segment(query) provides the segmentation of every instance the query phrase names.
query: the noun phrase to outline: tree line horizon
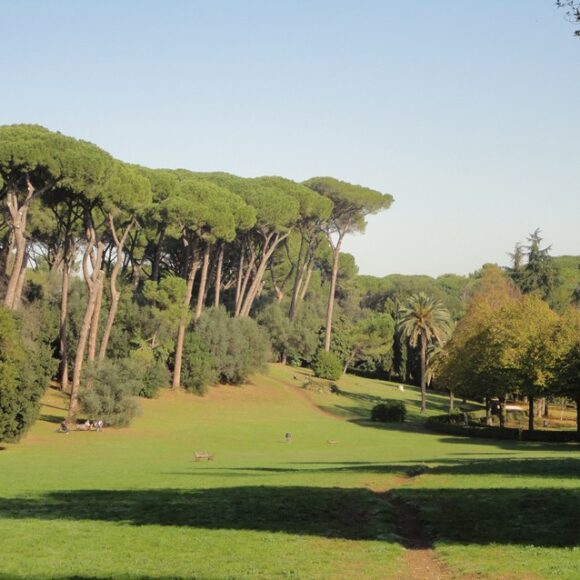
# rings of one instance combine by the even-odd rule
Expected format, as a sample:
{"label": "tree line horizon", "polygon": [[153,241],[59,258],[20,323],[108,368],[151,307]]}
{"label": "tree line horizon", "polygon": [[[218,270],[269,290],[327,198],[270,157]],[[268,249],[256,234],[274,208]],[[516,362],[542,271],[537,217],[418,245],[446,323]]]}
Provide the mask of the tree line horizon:
{"label": "tree line horizon", "polygon": [[[228,292],[228,309],[234,317],[248,317],[260,292],[273,255],[294,231],[300,236],[300,249],[290,277],[293,292],[287,316],[292,320],[307,292],[317,251],[324,240],[332,250],[331,285],[327,307],[324,348],[330,350],[334,303],[341,245],[346,234],[365,230],[365,216],[389,207],[393,196],[328,177],[316,177],[301,183],[280,177],[243,178],[227,173],[204,173],[178,169],[154,169],[123,163],[95,145],[34,125],[0,126],[0,193],[4,203],[0,265],[3,280],[3,305],[11,311],[20,309],[30,255],[41,246],[48,268],[61,271],[60,338],[59,384],[71,393],[69,420],[76,416],[84,362],[104,362],[120,299],[119,277],[132,280],[136,287],[146,279],[159,283],[164,271],[184,280],[185,286],[175,343],[172,385],[180,387],[183,348],[188,321],[199,319],[208,300],[209,288],[213,286],[212,305],[222,305],[222,292]],[[74,360],[69,362],[67,336],[68,302],[71,271],[78,257],[87,297]],[[104,287],[108,286],[110,296],[109,313],[101,330]]]}
{"label": "tree line horizon", "polygon": [[[240,384],[269,358],[312,367],[318,376],[338,376],[347,369],[369,375],[418,384],[422,392],[421,410],[426,411],[426,385],[488,399],[494,392],[465,369],[462,376],[441,364],[441,353],[461,353],[458,339],[448,339],[467,324],[456,326],[470,311],[470,301],[487,279],[486,267],[468,276],[448,274],[437,277],[392,275],[381,278],[358,275],[354,257],[341,251],[344,239],[349,233],[364,232],[367,216],[390,208],[393,196],[330,177],[313,177],[301,183],[278,176],[244,178],[224,172],[195,172],[184,169],[152,169],[119,161],[97,146],[35,125],[0,126],[0,199],[3,203],[0,227],[0,295],[5,311],[0,318],[0,342],[18,346],[0,366],[9,387],[0,388],[0,410],[31,406],[5,429],[14,436],[29,426],[49,378],[70,394],[68,422],[74,422],[79,411],[97,416],[105,408],[116,407],[119,417],[133,413],[125,395],[153,396],[159,386],[169,385],[201,393],[213,382]],[[511,267],[501,273],[524,294],[537,294],[559,312],[580,299],[580,279],[575,257],[560,269],[540,240],[539,229],[528,238],[529,245],[516,244]],[[24,366],[27,358],[40,366],[36,375]],[[447,386],[437,378],[447,376]]]}

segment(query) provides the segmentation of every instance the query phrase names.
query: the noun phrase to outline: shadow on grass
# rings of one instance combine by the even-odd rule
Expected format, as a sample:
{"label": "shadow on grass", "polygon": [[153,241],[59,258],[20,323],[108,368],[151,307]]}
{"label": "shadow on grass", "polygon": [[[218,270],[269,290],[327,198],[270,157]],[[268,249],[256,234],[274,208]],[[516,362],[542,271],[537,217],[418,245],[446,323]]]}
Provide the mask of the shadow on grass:
{"label": "shadow on grass", "polygon": [[[139,526],[149,525],[274,532],[354,540],[391,539],[393,512],[387,495],[374,493],[365,489],[298,487],[269,487],[251,486],[196,490],[162,489],[140,490],[87,490],[52,492],[38,497],[0,498],[0,517],[18,519],[103,521]],[[431,527],[439,542],[460,544],[512,544],[551,547],[571,547],[580,543],[580,489],[541,488],[537,489],[420,489],[404,487],[391,492],[398,499],[416,507],[424,523]]]}
{"label": "shadow on grass", "polygon": [[60,424],[65,419],[61,416],[54,415],[48,414],[42,414],[39,416],[39,420],[55,424]]}
{"label": "shadow on grass", "polygon": [[0,518],[55,520],[89,520],[125,523],[131,525],[185,526],[195,528],[263,531],[359,540],[376,538],[378,533],[387,531],[389,506],[385,500],[365,489],[352,489],[297,487],[269,487],[251,486],[194,490],[164,489],[138,490],[86,490],[54,492],[34,498],[0,498]]}
{"label": "shadow on grass", "polygon": [[508,545],[512,544],[529,545],[536,547],[572,547],[580,545],[580,527],[578,523],[580,516],[580,489],[541,488],[537,489],[514,488],[468,489],[413,489],[409,487],[397,489],[394,493],[396,497],[418,508],[421,519],[434,532],[438,540],[446,544]]}
{"label": "shadow on grass", "polygon": [[512,458],[496,458],[490,459],[457,459],[449,460],[401,461],[394,463],[360,462],[359,461],[343,462],[290,463],[286,466],[264,467],[263,466],[222,468],[218,467],[197,467],[191,471],[175,473],[175,475],[224,476],[241,476],[267,474],[333,474],[350,473],[391,474],[412,477],[425,473],[436,475],[498,475],[510,477],[526,477],[572,479],[580,479],[580,459],[569,458],[516,459]]}

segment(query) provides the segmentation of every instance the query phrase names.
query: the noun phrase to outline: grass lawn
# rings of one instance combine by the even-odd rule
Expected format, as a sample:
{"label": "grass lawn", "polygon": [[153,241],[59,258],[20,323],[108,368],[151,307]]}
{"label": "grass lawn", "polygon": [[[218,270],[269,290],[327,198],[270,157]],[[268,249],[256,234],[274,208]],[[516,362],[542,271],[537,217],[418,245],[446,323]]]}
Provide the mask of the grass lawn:
{"label": "grass lawn", "polygon": [[[436,555],[449,577],[530,578],[580,578],[580,447],[468,439],[427,433],[421,425],[418,390],[349,376],[340,381],[341,395],[300,390],[305,371],[273,365],[268,376],[258,375],[248,387],[215,387],[206,398],[165,391],[158,400],[143,401],[143,414],[130,429],[56,434],[67,401],[55,390],[46,395],[42,418],[19,445],[6,445],[0,456],[0,578],[275,578],[408,578],[406,551],[399,536],[393,497],[417,507],[420,520],[431,531]],[[366,421],[370,408],[381,398],[405,399],[410,415],[407,424],[382,428]],[[430,406],[436,413],[446,409],[446,397],[430,395]],[[195,450],[215,453],[214,462],[191,462]],[[293,444],[284,444],[284,433],[292,432]]]}

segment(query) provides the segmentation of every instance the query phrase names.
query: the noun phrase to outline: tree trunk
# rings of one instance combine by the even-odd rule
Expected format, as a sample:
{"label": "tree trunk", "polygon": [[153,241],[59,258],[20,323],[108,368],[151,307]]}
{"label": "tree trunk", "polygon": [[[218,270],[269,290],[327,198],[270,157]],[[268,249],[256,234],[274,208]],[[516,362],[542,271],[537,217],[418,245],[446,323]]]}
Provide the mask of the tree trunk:
{"label": "tree trunk", "polygon": [[135,222],[131,221],[127,226],[121,238],[119,239],[111,214],[109,217],[109,228],[116,247],[116,261],[111,273],[110,281],[111,303],[99,351],[98,359],[99,363],[105,361],[108,344],[116,316],[121,295],[121,293],[117,286],[117,280],[123,264],[124,258],[124,247],[128,236]]}
{"label": "tree trunk", "polygon": [[303,283],[300,293],[299,297],[299,301],[303,301],[308,290],[312,274],[314,267],[314,259],[313,257],[309,264],[307,270],[306,277]]}
{"label": "tree trunk", "polygon": [[6,197],[6,201],[11,217],[11,226],[13,233],[15,251],[15,255],[10,275],[9,274],[8,283],[4,300],[4,304],[8,309],[13,310],[17,309],[17,290],[22,270],[25,266],[26,256],[26,242],[25,233],[28,205],[18,208],[17,197],[15,193],[9,192]]}
{"label": "tree trunk", "polygon": [[579,394],[576,398],[576,402],[577,420],[577,432],[580,437],[580,396]]}
{"label": "tree trunk", "polygon": [[304,236],[301,235],[300,247],[295,269],[294,283],[292,289],[291,300],[288,315],[289,320],[291,321],[295,318],[300,290],[304,280],[306,265],[303,254],[304,242]]}
{"label": "tree trunk", "polygon": [[485,420],[486,426],[490,426],[491,424],[491,400],[489,396],[485,396],[485,413],[486,411]]}
{"label": "tree trunk", "polygon": [[531,396],[528,396],[529,409],[529,413],[528,426],[529,431],[534,431],[534,397],[530,395]]}
{"label": "tree trunk", "polygon": [[544,402],[544,404],[543,417],[547,419],[549,418],[549,402],[545,397]]}
{"label": "tree trunk", "polygon": [[102,300],[104,289],[104,270],[96,287],[96,300],[91,323],[88,342],[88,354],[87,358],[89,362],[94,362],[96,357],[96,350],[98,338],[98,333],[100,322],[100,315],[102,304]]}
{"label": "tree trunk", "polygon": [[[103,256],[103,242],[96,242],[96,233],[88,210],[85,215],[87,244],[83,260],[83,275],[87,288],[88,296],[83,321],[81,326],[74,364],[73,375],[67,420],[69,424],[74,422],[78,409],[78,397],[86,348],[95,309],[99,294],[99,289],[103,283],[104,273],[101,269]],[[92,271],[89,273],[89,263],[92,263]]]}
{"label": "tree trunk", "polygon": [[28,259],[29,252],[28,247],[25,247],[25,251],[24,258],[19,275],[18,276],[15,292],[14,299],[14,310],[20,309],[22,302],[22,296],[26,275],[26,271]]}
{"label": "tree trunk", "polygon": [[209,263],[210,253],[210,244],[206,244],[204,249],[202,266],[201,271],[201,276],[196,305],[195,312],[195,320],[198,320],[202,313],[204,305],[204,298],[206,294],[206,289],[208,274]]}
{"label": "tree trunk", "polygon": [[506,416],[505,409],[505,396],[500,396],[498,397],[499,401],[499,424],[500,428],[504,428],[505,426],[505,420]]}
{"label": "tree trunk", "polygon": [[259,265],[254,278],[247,293],[239,314],[242,318],[249,316],[253,304],[262,286],[262,281],[268,265],[268,263],[275,250],[282,241],[287,238],[288,233],[282,235],[280,234],[265,236],[265,243]]}
{"label": "tree trunk", "polygon": [[198,257],[196,252],[194,252],[191,267],[188,276],[183,306],[184,310],[180,319],[176,342],[173,381],[172,385],[175,390],[181,388],[181,378],[182,360],[185,334],[188,318],[188,313],[193,292],[193,288],[197,270],[199,263]]}
{"label": "tree trunk", "polygon": [[451,414],[453,413],[455,409],[454,402],[454,395],[453,391],[450,390],[449,393],[449,414]]}
{"label": "tree trunk", "polygon": [[225,244],[221,243],[219,248],[217,265],[216,268],[215,284],[214,291],[214,304],[215,308],[218,308],[220,304],[220,296],[222,281],[222,277],[224,254],[224,245]]}
{"label": "tree trunk", "polygon": [[165,232],[165,228],[161,228],[159,232],[159,236],[156,244],[152,266],[151,279],[156,282],[159,282],[160,278],[160,272],[161,250],[164,236]]}
{"label": "tree trunk", "polygon": [[421,372],[420,382],[421,388],[421,413],[424,413],[427,409],[426,386],[426,340],[422,335],[421,338],[420,356]]}
{"label": "tree trunk", "polygon": [[68,391],[68,345],[67,330],[68,308],[70,269],[70,262],[66,258],[63,263],[62,276],[61,302],[60,307],[60,319],[59,330],[60,352],[59,379],[62,391]]}
{"label": "tree trunk", "polygon": [[340,236],[336,245],[333,249],[333,259],[330,290],[329,295],[327,309],[327,316],[325,333],[324,351],[329,352],[330,351],[332,330],[333,314],[337,277],[338,273],[340,249],[342,240]]}
{"label": "tree trunk", "polygon": [[234,312],[235,316],[238,316],[241,305],[241,299],[242,289],[244,274],[244,249],[243,244],[240,250],[240,256],[238,268],[238,273],[236,283],[236,290],[235,297]]}

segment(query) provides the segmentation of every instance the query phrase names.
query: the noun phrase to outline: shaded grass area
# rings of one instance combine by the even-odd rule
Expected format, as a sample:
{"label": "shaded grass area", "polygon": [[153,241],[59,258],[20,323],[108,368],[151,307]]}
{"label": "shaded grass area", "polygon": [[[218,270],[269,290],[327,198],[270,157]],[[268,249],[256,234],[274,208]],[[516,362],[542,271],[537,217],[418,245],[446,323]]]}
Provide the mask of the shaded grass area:
{"label": "shaded grass area", "polygon": [[[405,578],[402,541],[396,536],[393,510],[385,494],[371,492],[395,488],[396,497],[413,506],[434,539],[436,552],[459,577],[466,574],[492,578],[580,578],[580,556],[578,532],[580,473],[579,446],[480,440],[437,435],[425,431],[418,411],[419,391],[408,387],[402,392],[392,384],[347,376],[339,382],[341,394],[303,392],[303,374],[274,364],[269,376],[258,376],[244,388],[218,387],[203,398],[165,391],[159,400],[143,401],[144,413],[131,429],[106,430],[102,433],[74,432],[65,436],[54,432],[66,406],[60,393],[51,392],[44,405],[44,416],[20,445],[7,445],[0,458],[0,578],[380,578]],[[370,407],[384,399],[402,399],[409,403],[409,422],[381,427],[367,420]],[[192,463],[191,456],[196,449],[215,453],[214,463]],[[433,414],[448,404],[445,395],[429,394]],[[293,444],[284,444],[284,432],[293,432]]]}
{"label": "shaded grass area", "polygon": [[82,490],[66,492],[54,492],[31,498],[18,498],[0,499],[0,517],[17,519],[78,520],[117,522],[130,525],[181,526],[194,528],[283,532],[287,534],[310,535],[351,540],[375,539],[378,534],[386,540],[390,519],[388,504],[366,489],[251,486],[190,490],[168,489],[126,490]]}

